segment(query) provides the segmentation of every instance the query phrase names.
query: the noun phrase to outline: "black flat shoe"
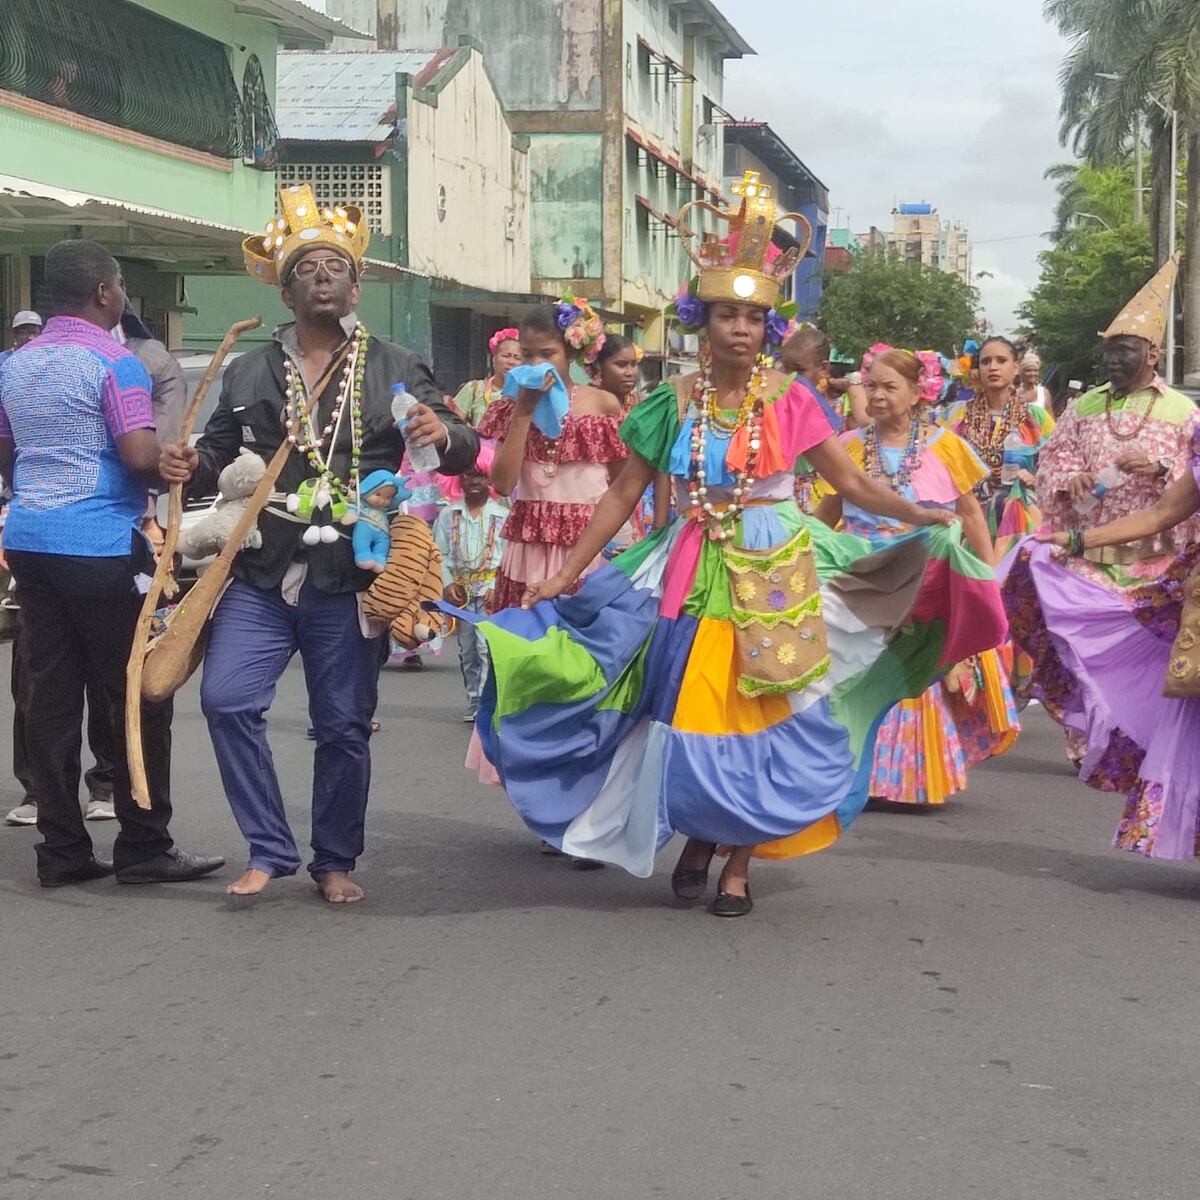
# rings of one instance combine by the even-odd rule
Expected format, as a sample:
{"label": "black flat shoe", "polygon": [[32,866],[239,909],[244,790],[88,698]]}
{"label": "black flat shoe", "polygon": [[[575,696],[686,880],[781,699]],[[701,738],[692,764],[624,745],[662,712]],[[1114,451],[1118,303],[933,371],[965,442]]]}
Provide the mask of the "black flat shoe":
{"label": "black flat shoe", "polygon": [[94,858],[77,868],[60,874],[40,877],[39,882],[43,888],[55,888],[92,881],[112,875],[114,871],[112,861]]}
{"label": "black flat shoe", "polygon": [[116,872],[117,883],[126,884],[142,884],[180,882],[198,879],[224,866],[225,858],[217,856],[199,856],[173,848],[147,860],[132,865]]}
{"label": "black flat shoe", "polygon": [[703,868],[694,870],[683,869],[677,866],[671,877],[671,887],[676,898],[685,902],[695,902],[702,899],[706,890],[709,871],[716,849],[715,844]]}
{"label": "black flat shoe", "polygon": [[748,886],[746,894],[742,896],[730,894],[719,890],[713,900],[708,906],[708,910],[712,915],[725,918],[734,918],[747,915],[753,910],[753,903]]}

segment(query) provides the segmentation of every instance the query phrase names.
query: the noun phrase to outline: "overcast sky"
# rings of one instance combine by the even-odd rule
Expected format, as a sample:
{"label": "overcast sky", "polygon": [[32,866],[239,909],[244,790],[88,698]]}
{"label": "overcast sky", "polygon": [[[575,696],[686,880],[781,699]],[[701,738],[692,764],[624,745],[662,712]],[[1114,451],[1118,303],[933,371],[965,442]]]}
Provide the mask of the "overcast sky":
{"label": "overcast sky", "polygon": [[758,54],[727,66],[726,106],[736,116],[767,120],[830,190],[831,220],[860,232],[874,224],[889,229],[895,202],[934,202],[945,218],[966,222],[975,246],[974,269],[995,275],[977,280],[986,312],[999,330],[1011,328],[1012,311],[1037,279],[1036,255],[1047,243],[1033,235],[1050,228],[1055,195],[1042,176],[1045,167],[1070,157],[1057,141],[1057,73],[1066,45],[1042,17],[1042,0],[1011,0],[1004,5],[965,0],[930,0],[898,4],[890,0],[839,0],[835,3],[797,4],[792,0],[717,0],[720,7]]}

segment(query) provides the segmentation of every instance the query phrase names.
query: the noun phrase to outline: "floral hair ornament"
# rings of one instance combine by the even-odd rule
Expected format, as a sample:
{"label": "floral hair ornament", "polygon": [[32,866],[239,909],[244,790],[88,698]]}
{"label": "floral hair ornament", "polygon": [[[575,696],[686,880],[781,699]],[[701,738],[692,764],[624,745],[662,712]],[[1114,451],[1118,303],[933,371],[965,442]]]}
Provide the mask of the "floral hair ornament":
{"label": "floral hair ornament", "polygon": [[568,292],[555,304],[556,323],[569,349],[573,351],[578,361],[590,367],[594,365],[606,339],[604,327],[599,317],[586,299],[576,297]]}
{"label": "floral hair ornament", "polygon": [[[667,309],[668,315],[674,318],[684,333],[695,334],[702,330],[707,320],[708,305],[699,295],[700,277],[696,276]],[[777,348],[795,331],[798,306],[792,300],[768,309],[765,322],[764,349]],[[732,303],[744,303],[736,300]]]}
{"label": "floral hair ornament", "polygon": [[920,402],[926,404],[935,404],[942,395],[944,383],[941,357],[933,350],[913,351],[895,347],[885,343],[875,343],[865,352],[862,358],[861,370],[864,375],[868,372],[876,358],[886,352],[897,351],[917,359],[920,366],[920,373],[918,384]]}
{"label": "floral hair ornament", "polygon": [[489,339],[487,345],[490,354],[494,356],[497,352],[500,345],[506,341],[519,341],[520,334],[518,329],[514,327],[508,327],[496,331]]}

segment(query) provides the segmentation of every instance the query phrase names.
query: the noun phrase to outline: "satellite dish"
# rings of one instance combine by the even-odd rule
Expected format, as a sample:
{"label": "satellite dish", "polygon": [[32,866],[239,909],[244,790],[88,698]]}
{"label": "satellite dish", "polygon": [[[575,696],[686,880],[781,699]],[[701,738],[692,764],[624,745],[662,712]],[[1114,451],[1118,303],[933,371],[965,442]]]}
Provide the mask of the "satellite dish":
{"label": "satellite dish", "polygon": [[703,123],[698,130],[698,137],[704,140],[709,140],[715,137],[717,130],[716,125],[712,123]]}

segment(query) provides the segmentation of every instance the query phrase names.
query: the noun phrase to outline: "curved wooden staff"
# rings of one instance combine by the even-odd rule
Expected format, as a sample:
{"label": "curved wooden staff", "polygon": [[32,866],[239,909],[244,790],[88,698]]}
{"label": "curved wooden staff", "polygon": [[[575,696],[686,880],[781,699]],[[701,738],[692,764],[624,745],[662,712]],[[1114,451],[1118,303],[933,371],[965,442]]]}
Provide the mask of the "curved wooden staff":
{"label": "curved wooden staff", "polygon": [[[183,484],[172,484],[169,491],[169,515],[164,540],[151,584],[145,596],[134,633],[130,657],[127,665],[125,726],[126,734],[126,751],[133,797],[140,808],[149,809],[151,805],[145,769],[141,722],[141,690],[147,638],[153,617],[168,579],[172,574],[174,556],[181,529]],[[263,321],[260,316],[233,323],[218,347],[187,409],[179,434],[179,446],[187,448],[201,406],[228,353],[242,333],[259,327]]]}

